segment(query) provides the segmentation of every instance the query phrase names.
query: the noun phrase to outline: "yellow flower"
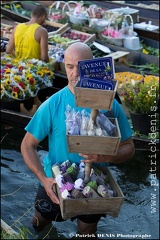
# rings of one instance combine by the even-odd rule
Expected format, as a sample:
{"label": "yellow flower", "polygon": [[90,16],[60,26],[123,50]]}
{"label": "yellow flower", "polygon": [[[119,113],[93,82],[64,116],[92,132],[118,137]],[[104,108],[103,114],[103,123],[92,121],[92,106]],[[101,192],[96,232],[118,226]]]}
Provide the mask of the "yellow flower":
{"label": "yellow flower", "polygon": [[11,70],[10,69],[6,69],[5,72],[5,74],[10,74],[11,72]]}
{"label": "yellow flower", "polygon": [[20,81],[20,76],[15,75],[14,78],[15,81]]}
{"label": "yellow flower", "polygon": [[149,54],[149,52],[145,49],[144,48],[142,52],[145,54]]}
{"label": "yellow flower", "polygon": [[31,73],[27,73],[26,75],[26,79],[29,80],[29,79],[34,77],[33,76]]}
{"label": "yellow flower", "polygon": [[27,89],[25,85],[24,87],[22,87],[24,91],[25,93]]}
{"label": "yellow flower", "polygon": [[44,76],[44,73],[41,71],[37,71],[36,74],[42,77]]}
{"label": "yellow flower", "polygon": [[18,98],[18,93],[16,92],[12,92],[12,96],[16,98]]}
{"label": "yellow flower", "polygon": [[119,73],[115,73],[115,79],[118,81],[118,85],[120,88],[122,84],[129,83],[134,80],[136,81],[140,81],[143,80],[143,76],[140,74],[138,74],[130,72],[117,72]]}
{"label": "yellow flower", "polygon": [[32,63],[28,63],[29,66],[32,67],[33,67],[33,64]]}
{"label": "yellow flower", "polygon": [[16,58],[12,60],[14,65],[15,64],[16,64],[20,61],[18,60]]}
{"label": "yellow flower", "polygon": [[15,8],[20,8],[22,6],[19,4],[14,5],[17,7]]}
{"label": "yellow flower", "polygon": [[11,84],[11,80],[10,79],[6,79],[6,84],[9,85]]}
{"label": "yellow flower", "polygon": [[151,82],[149,81],[159,82],[159,76],[147,75],[144,77],[144,82],[147,83]]}
{"label": "yellow flower", "polygon": [[1,84],[1,94],[4,90],[4,86],[5,85]]}
{"label": "yellow flower", "polygon": [[2,59],[1,62],[2,65],[5,65],[7,63],[5,59]]}
{"label": "yellow flower", "polygon": [[44,71],[44,72],[50,76],[53,76],[53,74],[49,69],[45,68]]}

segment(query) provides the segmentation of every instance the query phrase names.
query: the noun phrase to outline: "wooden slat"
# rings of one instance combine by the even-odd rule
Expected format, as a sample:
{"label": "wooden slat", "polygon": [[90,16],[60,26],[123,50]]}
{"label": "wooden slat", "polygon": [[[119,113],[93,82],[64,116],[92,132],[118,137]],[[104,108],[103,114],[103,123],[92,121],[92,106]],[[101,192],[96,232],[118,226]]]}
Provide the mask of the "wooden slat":
{"label": "wooden slat", "polygon": [[69,152],[74,152],[88,154],[93,154],[112,155],[116,155],[120,142],[121,136],[119,128],[117,119],[115,119],[109,118],[109,119],[116,127],[116,129],[113,136],[89,136],[75,135],[71,135],[67,134],[67,139]]}
{"label": "wooden slat", "polygon": [[111,110],[112,104],[113,101],[117,90],[117,85],[118,85],[117,81],[112,81],[115,83],[115,87],[113,91],[109,90],[105,90],[89,88],[82,88],[79,86],[79,82],[77,82],[74,88],[75,95],[76,101],[76,105],[79,106],[89,108],[100,109],[104,109]]}

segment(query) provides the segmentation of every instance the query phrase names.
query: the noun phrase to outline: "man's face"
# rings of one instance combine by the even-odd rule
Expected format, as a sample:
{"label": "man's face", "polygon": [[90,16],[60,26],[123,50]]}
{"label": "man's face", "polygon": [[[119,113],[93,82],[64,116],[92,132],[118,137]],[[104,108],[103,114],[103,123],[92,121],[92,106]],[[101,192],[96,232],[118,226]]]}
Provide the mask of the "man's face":
{"label": "man's face", "polygon": [[40,19],[39,24],[42,25],[43,25],[45,21],[47,18],[48,17],[44,15],[40,17]]}
{"label": "man's face", "polygon": [[80,58],[75,55],[74,56],[72,55],[68,55],[68,53],[65,57],[65,65],[68,81],[68,85],[71,91],[73,92],[75,83],[77,82],[79,76],[78,65],[78,61],[81,60]]}
{"label": "man's face", "polygon": [[79,81],[79,75],[78,62],[83,60],[90,59],[93,57],[90,48],[86,45],[81,44],[83,43],[76,43],[68,47],[65,53],[65,65],[68,81],[68,86],[71,92],[74,94],[74,86],[77,81],[78,79]]}

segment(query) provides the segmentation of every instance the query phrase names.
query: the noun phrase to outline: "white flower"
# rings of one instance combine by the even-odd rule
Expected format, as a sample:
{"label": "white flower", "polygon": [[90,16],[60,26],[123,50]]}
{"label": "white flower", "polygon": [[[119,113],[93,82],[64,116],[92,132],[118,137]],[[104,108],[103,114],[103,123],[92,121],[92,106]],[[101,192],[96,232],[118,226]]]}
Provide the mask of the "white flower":
{"label": "white flower", "polygon": [[136,83],[137,82],[133,79],[131,79],[131,83],[134,87]]}

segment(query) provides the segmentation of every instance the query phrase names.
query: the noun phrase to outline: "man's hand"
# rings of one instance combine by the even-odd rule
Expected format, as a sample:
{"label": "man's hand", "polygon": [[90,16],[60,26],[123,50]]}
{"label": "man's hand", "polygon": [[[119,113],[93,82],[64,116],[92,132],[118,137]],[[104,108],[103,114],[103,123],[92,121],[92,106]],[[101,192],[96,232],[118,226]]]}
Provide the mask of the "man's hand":
{"label": "man's hand", "polygon": [[48,178],[46,177],[42,183],[44,187],[47,194],[54,203],[58,204],[60,203],[58,198],[55,192],[54,193],[55,186],[56,188],[55,184],[57,184],[55,179],[53,178]]}
{"label": "man's hand", "polygon": [[105,156],[97,154],[87,154],[89,155],[85,154],[78,154],[84,158],[86,159],[84,161],[84,159],[80,161],[82,162],[90,164],[96,162],[94,163],[108,162],[112,162],[113,160],[113,156],[111,155],[105,155]]}
{"label": "man's hand", "polygon": [[116,155],[111,155],[87,154],[78,154],[81,156],[86,159],[81,160],[82,162],[90,164],[95,162],[96,163],[102,163],[106,162],[111,163],[121,163],[126,161],[130,159],[134,156],[135,150],[134,144],[132,138],[130,138],[120,143],[119,146],[118,150]]}

